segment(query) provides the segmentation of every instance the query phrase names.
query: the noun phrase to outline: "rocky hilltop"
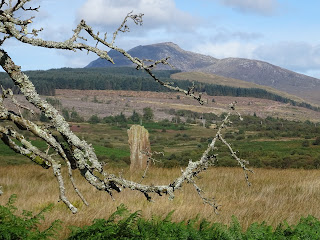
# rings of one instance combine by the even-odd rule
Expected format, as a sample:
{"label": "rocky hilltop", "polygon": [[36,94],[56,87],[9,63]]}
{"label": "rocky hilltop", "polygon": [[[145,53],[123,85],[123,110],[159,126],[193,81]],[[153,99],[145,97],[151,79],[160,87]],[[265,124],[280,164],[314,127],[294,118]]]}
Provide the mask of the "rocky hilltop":
{"label": "rocky hilltop", "polygon": [[[177,69],[184,71],[189,71],[195,69],[209,66],[215,63],[217,59],[210,56],[195,53],[181,49],[178,45],[171,42],[164,42],[166,43],[161,43],[143,46],[140,45],[129,50],[128,53],[133,56],[142,59],[147,59],[156,60],[163,59],[167,57],[171,57],[168,62],[172,65]],[[129,66],[133,65],[130,61],[121,54],[114,50],[109,51],[109,56],[114,59],[115,64],[114,65],[106,60],[100,58],[92,62],[86,66],[87,68],[94,67],[106,67]],[[171,67],[164,65],[160,66],[160,64],[156,69],[171,69]]]}
{"label": "rocky hilltop", "polygon": [[[262,85],[267,86],[296,95],[308,101],[318,104],[320,104],[320,80],[315,78],[294,72],[262,61],[240,58],[233,58],[217,59],[213,57],[184,50],[174,43],[168,42],[142,46],[138,46],[133,48],[128,51],[132,56],[142,59],[147,59],[158,60],[169,56],[170,58],[168,62],[176,68],[182,71],[190,72],[194,71],[208,73],[212,73],[220,76],[237,79]],[[130,66],[133,64],[121,54],[113,50],[108,53],[114,59],[115,65],[103,59],[98,59],[85,66],[88,68],[97,67]],[[169,66],[161,66],[157,69],[169,69]]]}

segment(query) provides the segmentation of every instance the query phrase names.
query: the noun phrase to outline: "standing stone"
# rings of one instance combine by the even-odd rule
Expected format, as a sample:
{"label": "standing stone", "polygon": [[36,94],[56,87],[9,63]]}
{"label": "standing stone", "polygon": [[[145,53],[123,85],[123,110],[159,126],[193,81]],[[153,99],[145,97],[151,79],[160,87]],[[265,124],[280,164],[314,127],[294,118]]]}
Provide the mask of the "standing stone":
{"label": "standing stone", "polygon": [[131,171],[141,169],[145,169],[147,165],[147,163],[148,157],[143,152],[151,151],[150,146],[149,138],[149,134],[147,130],[142,126],[138,125],[132,125],[130,129],[128,131],[128,135],[129,139],[128,141],[130,148],[130,169]]}

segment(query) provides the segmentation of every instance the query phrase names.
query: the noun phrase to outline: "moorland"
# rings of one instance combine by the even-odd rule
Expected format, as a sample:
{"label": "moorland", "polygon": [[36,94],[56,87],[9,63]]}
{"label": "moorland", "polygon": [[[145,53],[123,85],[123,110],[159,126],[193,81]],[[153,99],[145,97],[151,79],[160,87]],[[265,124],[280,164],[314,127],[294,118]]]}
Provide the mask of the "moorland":
{"label": "moorland", "polygon": [[[187,185],[179,192],[174,200],[170,201],[166,198],[155,197],[155,203],[148,203],[142,195],[127,190],[115,196],[116,201],[112,201],[106,193],[99,192],[81,180],[81,176],[76,174],[77,185],[89,202],[88,208],[70,191],[70,199],[81,210],[74,216],[58,199],[58,186],[52,172],[36,166],[26,158],[18,155],[0,142],[0,180],[4,193],[0,199],[1,205],[5,204],[10,195],[18,194],[17,207],[35,212],[39,211],[48,204],[53,203],[54,207],[43,226],[49,226],[50,222],[56,219],[63,219],[63,229],[60,233],[61,238],[66,237],[70,231],[67,226],[73,225],[80,226],[90,225],[95,218],[107,218],[123,202],[131,211],[142,210],[142,216],[149,219],[155,215],[163,217],[173,211],[172,220],[178,222],[199,216],[213,222],[230,224],[232,215],[236,216],[244,230],[256,222],[260,223],[264,221],[270,226],[275,227],[285,220],[290,224],[296,224],[301,217],[311,215],[319,219],[320,165],[320,113],[317,107],[286,95],[282,99],[275,91],[271,94],[262,94],[260,99],[253,95],[262,92],[255,90],[248,91],[223,88],[229,91],[229,96],[204,92],[202,97],[207,100],[203,106],[199,106],[186,96],[172,92],[163,92],[156,89],[135,92],[135,80],[141,79],[140,85],[145,87],[144,78],[131,76],[133,83],[130,89],[99,89],[83,90],[72,87],[66,89],[58,88],[48,91],[55,94],[44,95],[48,102],[55,106],[69,122],[72,130],[81,138],[93,144],[96,153],[100,161],[104,162],[107,171],[122,174],[132,180],[139,180],[143,174],[143,170],[133,173],[129,172],[130,154],[128,143],[127,130],[133,123],[143,125],[150,133],[151,150],[165,153],[156,157],[158,161],[152,166],[144,180],[145,183],[168,183],[177,176],[190,159],[197,160],[217,131],[217,127],[226,113],[230,102],[237,101],[237,109],[243,117],[242,122],[236,114],[231,117],[232,122],[224,131],[224,136],[239,153],[240,157],[249,161],[248,167],[256,172],[248,177],[253,186],[248,187],[242,170],[232,158],[226,148],[221,144],[217,144],[218,161],[196,181],[208,197],[214,197],[216,202],[221,205],[218,216],[209,206],[203,204],[194,189]],[[34,116],[22,111],[23,116],[30,119],[38,119],[45,125],[49,119],[37,112]],[[39,139],[27,133],[26,137],[36,146],[44,150],[48,147]],[[23,103],[21,96],[17,95],[17,99]]]}

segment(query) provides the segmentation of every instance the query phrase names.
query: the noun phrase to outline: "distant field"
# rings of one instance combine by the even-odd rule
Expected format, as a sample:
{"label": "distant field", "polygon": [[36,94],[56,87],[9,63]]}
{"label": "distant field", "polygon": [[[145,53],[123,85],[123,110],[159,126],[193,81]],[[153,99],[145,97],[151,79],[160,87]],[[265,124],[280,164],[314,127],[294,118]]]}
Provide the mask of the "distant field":
{"label": "distant field", "polygon": [[[156,120],[160,120],[166,118],[170,120],[173,116],[165,112],[171,109],[180,110],[188,110],[206,113],[211,112],[218,115],[224,112],[228,111],[228,106],[232,101],[237,101],[237,107],[239,112],[244,115],[252,115],[255,113],[259,116],[264,118],[268,116],[277,117],[286,119],[303,121],[308,120],[317,122],[320,118],[320,113],[312,110],[283,103],[277,102],[271,100],[245,97],[213,96],[202,95],[205,101],[205,105],[201,105],[189,97],[182,94],[174,93],[152,92],[119,91],[107,90],[66,90],[58,89],[55,97],[61,101],[63,107],[76,110],[82,116],[87,120],[91,115],[96,114],[101,117],[120,114],[121,112],[127,116],[132,115],[133,109],[142,114],[142,109],[146,107],[151,107],[154,111]],[[97,102],[93,101],[96,97]]]}
{"label": "distant field", "polygon": [[[86,120],[95,114],[101,118],[108,116],[113,116],[122,113],[126,116],[131,116],[134,110],[142,115],[143,108],[148,107],[152,108],[157,121],[165,119],[171,120],[174,116],[168,113],[171,109],[176,110],[188,110],[200,113],[212,113],[219,115],[228,111],[228,105],[232,102],[237,101],[237,109],[243,115],[256,115],[260,117],[265,118],[269,116],[277,118],[281,118],[298,121],[304,121],[309,120],[315,122],[319,122],[320,116],[320,112],[315,111],[308,109],[270,100],[248,97],[213,96],[203,95],[205,104],[201,105],[189,97],[185,96],[184,94],[163,92],[150,92],[102,90],[79,90],[57,89],[54,97],[50,96],[49,98],[60,101],[61,105],[59,106],[60,110],[65,109],[71,111],[75,110],[82,117]],[[19,95],[15,97],[23,104],[30,106],[23,97]],[[9,106],[10,101],[6,101]],[[44,99],[48,97],[43,96]]]}
{"label": "distant field", "polygon": [[[320,137],[320,127],[311,123],[300,123],[274,119],[264,120],[254,117],[245,117],[243,121],[238,121],[234,118],[234,124],[225,130],[225,138],[231,143],[235,150],[239,150],[239,156],[251,162],[251,166],[258,167],[287,168],[303,168],[310,169],[320,168],[320,145],[315,143],[316,137]],[[205,128],[196,124],[183,124],[147,122],[143,124],[145,128],[149,130],[150,141],[152,150],[164,152],[165,156],[158,156],[160,161],[159,166],[164,167],[185,166],[190,159],[196,160],[200,157],[210,140],[216,134],[216,129],[212,128]],[[117,126],[105,124],[71,123],[71,127],[78,136],[92,144],[99,159],[113,166],[120,166],[124,167],[128,166],[130,153],[128,142],[127,128],[129,130],[131,124],[124,124]],[[29,161],[26,157],[20,156],[10,149],[1,141],[0,144],[0,165],[16,165],[29,163]],[[230,153],[219,141],[217,144],[217,152],[219,155],[217,166],[235,166],[238,164],[230,157]],[[47,146],[44,142],[39,139],[31,138],[32,143],[40,149],[46,150]]]}

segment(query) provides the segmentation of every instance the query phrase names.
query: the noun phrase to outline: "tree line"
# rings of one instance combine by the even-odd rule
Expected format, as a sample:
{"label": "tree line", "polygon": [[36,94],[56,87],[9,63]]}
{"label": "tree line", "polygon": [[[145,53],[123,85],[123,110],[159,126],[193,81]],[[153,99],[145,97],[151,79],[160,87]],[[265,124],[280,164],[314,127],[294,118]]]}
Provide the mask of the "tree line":
{"label": "tree line", "polygon": [[[69,68],[53,69],[45,71],[30,71],[26,72],[30,77],[30,79],[34,84],[39,94],[50,96],[55,96],[55,89],[69,89],[92,90],[120,90],[147,91],[166,92],[170,90],[161,86],[152,79],[144,71],[138,71],[134,68],[130,67],[115,67],[111,68],[93,68],[77,69]],[[233,87],[221,85],[204,83],[187,80],[175,80],[170,78],[170,75],[179,72],[179,70],[165,70],[161,71],[155,71],[158,77],[162,79],[164,82],[168,82],[175,86],[186,89],[194,84],[196,92],[205,92],[209,95],[214,96],[252,97],[257,98],[267,99],[310,109],[320,112],[320,108],[304,102],[299,102],[259,88],[247,88]],[[13,88],[14,93],[18,93],[18,88],[14,87],[10,78],[4,73],[0,73],[1,83],[5,88]]]}

